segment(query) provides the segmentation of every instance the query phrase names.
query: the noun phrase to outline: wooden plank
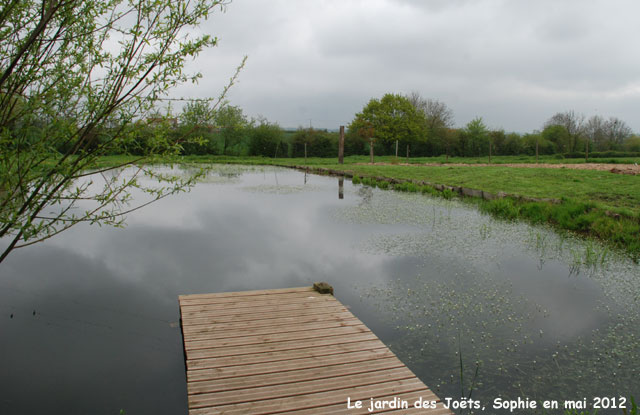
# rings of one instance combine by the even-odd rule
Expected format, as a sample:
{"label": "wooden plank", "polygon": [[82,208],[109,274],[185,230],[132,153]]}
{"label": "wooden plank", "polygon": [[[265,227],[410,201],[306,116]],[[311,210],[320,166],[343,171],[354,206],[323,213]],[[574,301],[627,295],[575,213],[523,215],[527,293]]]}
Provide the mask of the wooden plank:
{"label": "wooden plank", "polygon": [[193,394],[255,388],[296,383],[314,380],[329,379],[338,378],[342,376],[370,373],[374,374],[379,371],[387,369],[401,368],[405,367],[396,357],[390,357],[385,359],[380,359],[369,361],[319,367],[307,369],[299,369],[259,375],[253,373],[238,377],[232,378],[218,378],[211,380],[189,382],[188,393]]}
{"label": "wooden plank", "polygon": [[218,308],[226,306],[243,307],[264,303],[278,304],[284,301],[288,303],[292,303],[308,301],[333,301],[325,295],[319,294],[316,292],[303,292],[301,293],[291,293],[275,295],[263,295],[244,297],[225,297],[213,299],[196,299],[194,300],[186,299],[180,302],[180,306],[184,310],[196,309],[200,307],[213,308],[218,307]]}
{"label": "wooden plank", "polygon": [[324,367],[328,368],[352,363],[367,362],[375,362],[383,359],[396,357],[386,348],[367,350],[304,358],[249,364],[200,369],[196,368],[188,371],[188,382],[192,382],[216,379],[221,379],[246,376],[251,375],[259,375],[297,370]]}
{"label": "wooden plank", "polygon": [[[345,321],[351,319],[358,319],[347,310],[330,313],[287,316],[276,318],[271,318],[269,324],[272,327],[281,325],[292,326],[299,324],[328,321]],[[239,328],[251,329],[265,327],[266,323],[262,320],[249,320],[245,321],[217,322],[207,323],[203,326],[196,324],[191,324],[187,326],[183,325],[183,332],[187,333],[191,332],[208,331],[218,331],[222,332]]]}
{"label": "wooden plank", "polygon": [[230,367],[254,365],[272,362],[276,364],[287,361],[301,359],[308,359],[352,353],[357,351],[374,352],[384,349],[389,350],[377,338],[373,338],[363,341],[330,345],[300,349],[289,350],[243,355],[241,359],[236,356],[228,356],[194,359],[186,361],[188,370],[194,370],[212,368]]}
{"label": "wooden plank", "polygon": [[210,334],[204,338],[201,337],[197,339],[185,341],[184,344],[186,350],[193,350],[211,348],[238,346],[246,345],[275,343],[287,341],[330,337],[364,333],[370,333],[370,331],[364,324],[360,323],[359,325],[335,327],[333,328],[323,328],[312,330],[277,333],[262,335],[255,335],[239,337],[223,338],[217,338],[214,334]]}
{"label": "wooden plank", "polygon": [[[229,310],[231,313],[217,315],[217,314],[204,315],[200,317],[191,317],[187,319],[183,319],[183,326],[190,326],[199,324],[222,323],[245,321],[271,320],[278,319],[282,317],[290,317],[293,315],[305,316],[325,314],[331,314],[348,311],[344,306],[338,305],[333,305],[320,308],[315,308],[309,307],[302,309],[294,309],[281,311],[279,310],[267,313],[263,312],[254,313],[233,311]],[[270,323],[266,321],[265,324]]]}
{"label": "wooden plank", "polygon": [[192,333],[204,331],[216,331],[224,333],[228,330],[235,330],[243,328],[250,330],[257,328],[271,327],[276,328],[284,325],[290,327],[310,322],[337,321],[346,321],[355,318],[348,310],[339,310],[334,312],[324,313],[316,313],[302,314],[293,316],[289,313],[283,316],[277,316],[269,315],[262,319],[255,319],[232,321],[219,321],[214,317],[200,319],[203,321],[192,322],[188,325],[183,324],[183,333]]}
{"label": "wooden plank", "polygon": [[410,379],[377,384],[324,392],[258,401],[252,401],[216,407],[210,407],[194,408],[189,411],[190,415],[209,414],[222,414],[229,415],[250,413],[255,415],[270,414],[281,412],[314,408],[321,414],[323,407],[330,405],[343,405],[346,410],[347,397],[353,400],[367,400],[371,397],[393,395],[421,390],[428,394],[428,389],[418,379]]}
{"label": "wooden plank", "polygon": [[202,309],[193,311],[183,310],[182,315],[183,319],[185,320],[211,315],[218,316],[222,316],[230,314],[237,314],[247,312],[252,314],[261,313],[269,313],[275,311],[307,309],[320,309],[341,306],[331,301],[306,301],[302,302],[279,304],[260,304],[249,307],[240,307],[238,308],[224,307],[217,309]]}
{"label": "wooden plank", "polygon": [[366,376],[358,374],[336,377],[332,379],[323,379],[299,382],[292,385],[287,384],[267,386],[237,390],[189,395],[189,405],[194,408],[208,406],[217,406],[269,399],[297,396],[312,393],[346,389],[378,384],[392,381],[409,380],[415,379],[415,375],[405,367],[370,373]]}
{"label": "wooden plank", "polygon": [[253,345],[226,347],[211,348],[192,350],[186,350],[188,359],[197,359],[211,357],[236,356],[259,353],[278,351],[284,351],[308,348],[314,348],[332,345],[351,343],[369,340],[375,340],[378,338],[372,333],[364,333],[362,334],[354,334],[343,336],[339,336],[327,337],[319,339],[299,340],[295,340],[259,345]]}
{"label": "wooden plank", "polygon": [[245,337],[249,335],[254,335],[284,333],[330,328],[361,325],[362,324],[357,318],[333,318],[325,320],[315,315],[314,320],[309,321],[301,320],[294,318],[287,324],[280,324],[265,326],[264,324],[255,326],[247,327],[248,325],[241,324],[235,325],[228,325],[223,330],[217,327],[205,326],[200,326],[196,327],[192,326],[183,329],[184,334],[188,333],[191,340],[206,339],[212,335],[219,339],[237,337]]}
{"label": "wooden plank", "polygon": [[284,305],[292,307],[296,307],[302,304],[311,304],[334,303],[331,299],[325,297],[301,297],[287,298],[286,300],[278,299],[273,299],[257,301],[257,300],[246,302],[230,302],[211,304],[203,304],[182,306],[182,311],[184,315],[188,315],[193,314],[210,311],[223,310],[232,308],[236,310],[240,311],[244,308],[258,308],[277,307],[281,307]]}
{"label": "wooden plank", "polygon": [[422,413],[431,415],[452,413],[441,406],[435,409],[410,408],[396,411],[391,408],[370,412],[365,408],[356,412],[346,410],[347,399],[365,401],[365,406],[372,399],[438,399],[371,331],[331,295],[318,293],[307,287],[299,288],[228,293],[186,295],[179,297],[187,373],[189,415],[208,414],[263,414],[286,413],[291,414],[336,413]]}
{"label": "wooden plank", "polygon": [[264,295],[272,296],[276,294],[291,293],[316,293],[312,287],[299,287],[295,288],[272,289],[262,290],[245,291],[233,292],[227,292],[215,293],[199,294],[179,295],[179,302],[197,299],[218,299],[226,297],[246,297]]}

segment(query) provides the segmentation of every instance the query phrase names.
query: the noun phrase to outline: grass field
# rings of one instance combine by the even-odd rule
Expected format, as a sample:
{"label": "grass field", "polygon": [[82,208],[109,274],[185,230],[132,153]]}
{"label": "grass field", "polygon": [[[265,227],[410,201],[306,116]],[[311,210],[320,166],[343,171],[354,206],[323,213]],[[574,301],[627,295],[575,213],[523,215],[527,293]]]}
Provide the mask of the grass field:
{"label": "grass field", "polygon": [[[210,162],[227,162],[231,163],[242,162],[248,164],[304,164],[304,158],[282,158],[276,159],[260,157],[217,156],[207,155],[205,156],[185,156],[174,159],[176,160]],[[488,163],[488,157],[449,157],[447,162],[445,156],[433,157],[423,157],[409,158],[401,157],[397,159],[393,156],[375,156],[375,163],[423,164],[434,163],[444,164],[448,163],[453,164],[459,163],[464,164],[477,164]],[[520,156],[494,156],[490,159],[492,164],[524,163],[536,164],[536,156],[518,155]],[[564,158],[551,155],[539,156],[539,163],[560,164],[578,164],[586,162],[583,158]],[[631,164],[636,163],[640,164],[640,157],[629,157],[625,158],[589,158],[588,163]],[[329,158],[307,158],[308,165],[323,165],[336,163],[337,159]],[[345,164],[369,163],[369,156],[349,156],[344,159]],[[127,156],[109,156],[102,159],[105,164],[111,164],[120,161],[133,159]]]}
{"label": "grass field", "polygon": [[[375,156],[375,162],[389,163],[428,164],[438,163],[443,164],[448,163],[475,164],[488,163],[490,158],[486,157],[449,157],[448,160],[445,156],[431,157],[409,157],[411,158],[400,157],[397,159],[393,156]],[[536,164],[536,156],[519,155],[517,156],[491,156],[491,164],[526,163]],[[585,158],[566,158],[556,155],[545,155],[539,157],[538,163],[561,164],[574,164],[585,163]],[[640,157],[625,157],[617,158],[609,157],[607,158],[589,158],[587,163],[631,164],[636,163],[640,164]],[[350,156],[345,158],[345,163],[351,164],[358,163],[369,163],[369,156]],[[317,163],[321,164],[326,163],[326,159],[312,158],[314,159],[308,159],[309,163]]]}
{"label": "grass field", "polygon": [[[629,252],[636,258],[640,257],[640,176],[612,173],[607,171],[554,168],[524,168],[500,166],[505,163],[523,163],[522,157],[500,157],[492,166],[472,166],[478,163],[487,163],[487,158],[458,159],[450,158],[450,162],[470,164],[461,166],[441,165],[427,166],[416,163],[435,163],[438,158],[411,159],[417,164],[407,165],[396,164],[393,157],[377,157],[376,162],[390,163],[383,165],[369,165],[367,156],[346,157],[344,165],[337,164],[337,159],[310,158],[306,160],[307,166],[350,172],[356,176],[356,181],[377,185],[383,178],[411,182],[411,186],[397,186],[398,190],[438,193],[432,187],[412,185],[421,182],[478,189],[495,194],[503,192],[513,196],[505,199],[490,200],[470,200],[484,210],[497,216],[509,219],[522,218],[536,223],[547,222],[557,227],[606,240]],[[305,165],[304,159],[274,159],[255,157],[188,156],[168,159],[160,159],[155,162],[196,163],[222,163],[297,166]],[[128,159],[120,156],[102,158],[101,165],[117,165]],[[542,199],[558,199],[560,203],[522,200],[518,197]],[[566,163],[576,159],[555,160]],[[388,182],[380,186],[388,189]],[[549,158],[544,163],[553,163]],[[581,158],[576,162],[585,162]],[[607,162],[603,158],[598,162]]]}

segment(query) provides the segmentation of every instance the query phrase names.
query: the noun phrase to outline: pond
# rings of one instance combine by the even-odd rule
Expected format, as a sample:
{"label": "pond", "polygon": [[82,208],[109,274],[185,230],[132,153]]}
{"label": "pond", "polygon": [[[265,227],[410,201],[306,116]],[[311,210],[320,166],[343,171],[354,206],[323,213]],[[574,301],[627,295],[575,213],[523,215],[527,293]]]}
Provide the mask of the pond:
{"label": "pond", "polygon": [[186,414],[186,388],[177,296],[183,294],[307,286],[318,280],[333,284],[337,298],[368,326],[440,397],[471,396],[487,404],[487,413],[509,413],[489,408],[494,399],[574,400],[635,395],[640,400],[640,266],[596,242],[558,234],[545,227],[496,220],[461,202],[423,195],[380,190],[344,181],[343,197],[339,198],[339,179],[272,167],[216,166],[191,192],[167,198],[129,215],[125,229],[78,226],[46,242],[12,253],[0,268],[0,414],[118,414],[122,408],[128,414]]}

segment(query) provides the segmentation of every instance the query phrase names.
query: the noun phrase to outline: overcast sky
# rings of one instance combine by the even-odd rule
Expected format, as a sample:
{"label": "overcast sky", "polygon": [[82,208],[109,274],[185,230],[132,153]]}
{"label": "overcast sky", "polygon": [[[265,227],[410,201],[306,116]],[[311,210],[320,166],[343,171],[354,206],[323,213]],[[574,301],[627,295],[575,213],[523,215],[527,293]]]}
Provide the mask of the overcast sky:
{"label": "overcast sky", "polygon": [[181,86],[173,96],[196,98],[217,96],[244,56],[248,55],[246,66],[228,96],[232,105],[240,106],[248,116],[262,116],[285,127],[309,126],[331,128],[347,125],[372,97],[379,98],[387,92],[406,94],[417,90],[423,97],[441,100],[454,111],[456,126],[463,126],[475,117],[482,117],[489,127],[521,132],[536,130],[557,111],[574,110],[585,115],[615,116],[624,120],[636,132],[640,132],[640,0],[450,0],[234,0],[223,13],[215,14],[199,28],[219,38],[219,46],[202,53],[190,67],[204,73],[197,86]]}

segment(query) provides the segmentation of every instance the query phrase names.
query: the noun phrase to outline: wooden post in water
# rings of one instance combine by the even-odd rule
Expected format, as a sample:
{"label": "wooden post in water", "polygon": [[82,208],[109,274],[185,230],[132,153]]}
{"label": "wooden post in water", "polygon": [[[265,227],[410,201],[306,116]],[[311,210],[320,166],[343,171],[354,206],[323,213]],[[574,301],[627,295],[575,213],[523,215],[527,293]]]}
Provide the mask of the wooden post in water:
{"label": "wooden post in water", "polygon": [[340,200],[344,199],[344,178],[343,176],[339,178],[338,183],[339,188],[338,189],[338,196]]}
{"label": "wooden post in water", "polygon": [[333,295],[334,294],[334,290],[332,286],[326,282],[315,282],[313,285],[313,290],[321,294],[329,294]]}
{"label": "wooden post in water", "polygon": [[340,126],[339,142],[339,146],[338,159],[339,164],[343,164],[344,152],[344,141],[345,137],[344,136],[344,126]]}

